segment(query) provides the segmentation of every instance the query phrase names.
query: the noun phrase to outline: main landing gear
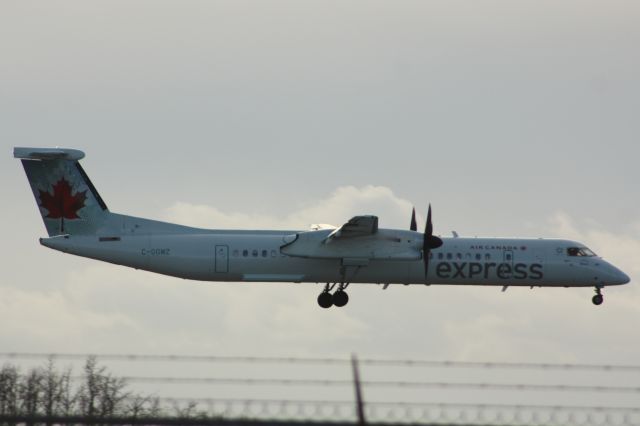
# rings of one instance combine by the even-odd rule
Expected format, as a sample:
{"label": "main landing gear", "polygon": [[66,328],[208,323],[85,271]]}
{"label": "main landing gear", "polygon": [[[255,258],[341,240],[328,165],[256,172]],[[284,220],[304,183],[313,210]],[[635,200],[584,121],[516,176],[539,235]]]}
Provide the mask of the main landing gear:
{"label": "main landing gear", "polygon": [[345,290],[350,283],[339,283],[337,290],[332,294],[330,293],[336,285],[338,283],[332,283],[334,284],[327,283],[322,293],[319,295],[317,300],[320,307],[325,308],[330,308],[331,306],[342,307],[348,303],[349,299],[348,295]]}
{"label": "main landing gear", "polygon": [[600,305],[602,304],[604,300],[603,296],[601,292],[601,286],[596,286],[595,288],[596,296],[595,294],[592,298],[592,303],[595,305]]}

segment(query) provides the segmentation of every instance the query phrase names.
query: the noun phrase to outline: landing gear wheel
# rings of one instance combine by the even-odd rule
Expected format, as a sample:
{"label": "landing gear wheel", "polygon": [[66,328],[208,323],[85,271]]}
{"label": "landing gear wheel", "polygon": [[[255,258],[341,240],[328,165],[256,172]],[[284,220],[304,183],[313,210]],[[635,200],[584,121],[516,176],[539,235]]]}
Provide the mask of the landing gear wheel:
{"label": "landing gear wheel", "polygon": [[596,286],[595,289],[596,294],[592,299],[592,303],[595,305],[601,305],[603,302],[603,296],[601,292],[602,286]]}
{"label": "landing gear wheel", "polygon": [[326,309],[331,307],[333,304],[333,299],[332,295],[328,292],[325,291],[320,294],[317,299],[319,306]]}
{"label": "landing gear wheel", "polygon": [[345,291],[341,290],[338,290],[333,294],[332,299],[332,303],[337,307],[342,307],[346,305],[348,303],[349,299],[348,295]]}

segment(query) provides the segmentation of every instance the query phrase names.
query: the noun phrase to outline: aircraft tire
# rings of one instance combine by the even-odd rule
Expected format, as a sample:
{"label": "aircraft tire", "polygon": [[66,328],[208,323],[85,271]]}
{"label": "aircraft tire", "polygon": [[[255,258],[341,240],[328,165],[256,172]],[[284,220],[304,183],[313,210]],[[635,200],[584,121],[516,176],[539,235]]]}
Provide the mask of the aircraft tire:
{"label": "aircraft tire", "polygon": [[332,295],[328,292],[324,291],[326,292],[323,292],[318,296],[317,301],[319,306],[326,309],[331,307],[333,304],[333,299]]}
{"label": "aircraft tire", "polygon": [[597,294],[592,297],[592,303],[595,305],[601,305],[603,302],[603,297],[601,294]]}
{"label": "aircraft tire", "polygon": [[346,305],[348,303],[349,299],[348,295],[345,291],[341,290],[338,290],[333,294],[332,299],[332,303],[337,307],[342,307]]}

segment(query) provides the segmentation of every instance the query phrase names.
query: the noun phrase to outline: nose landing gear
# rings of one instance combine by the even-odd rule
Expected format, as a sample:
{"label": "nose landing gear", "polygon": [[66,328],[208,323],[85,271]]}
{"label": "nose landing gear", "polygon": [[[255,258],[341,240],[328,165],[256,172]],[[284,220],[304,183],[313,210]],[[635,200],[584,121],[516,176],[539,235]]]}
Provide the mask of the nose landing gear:
{"label": "nose landing gear", "polygon": [[326,309],[332,306],[341,307],[345,306],[349,302],[349,297],[345,290],[350,283],[339,283],[338,289],[332,294],[329,292],[335,287],[337,283],[332,283],[334,284],[327,283],[322,293],[318,296],[317,301],[319,306]]}
{"label": "nose landing gear", "polygon": [[601,292],[601,286],[596,286],[595,288],[596,296],[595,294],[592,298],[592,303],[597,306],[602,304],[604,300],[603,296]]}

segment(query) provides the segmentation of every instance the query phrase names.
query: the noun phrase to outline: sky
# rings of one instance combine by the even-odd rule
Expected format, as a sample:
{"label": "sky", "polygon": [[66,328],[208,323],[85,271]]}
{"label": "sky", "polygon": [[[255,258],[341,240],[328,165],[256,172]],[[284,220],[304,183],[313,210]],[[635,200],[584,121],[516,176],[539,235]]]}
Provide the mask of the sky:
{"label": "sky", "polygon": [[[1,351],[253,355],[367,357],[528,362],[636,364],[640,356],[636,325],[640,314],[640,265],[640,202],[637,196],[640,92],[640,4],[633,1],[350,1],[76,1],[46,2],[6,0],[0,4],[0,171],[3,204],[0,288],[0,346]],[[381,227],[407,228],[413,205],[423,217],[429,202],[433,204],[435,232],[442,235],[557,237],[579,240],[630,275],[631,285],[606,289],[604,306],[591,305],[592,289],[516,289],[447,287],[351,286],[351,302],[343,309],[319,310],[315,300],[322,287],[311,284],[239,284],[191,282],[61,254],[38,245],[45,231],[20,164],[12,156],[12,146],[63,146],[87,152],[82,164],[112,211],[210,228],[304,228],[313,223],[341,224],[356,214],[377,214]]]}

